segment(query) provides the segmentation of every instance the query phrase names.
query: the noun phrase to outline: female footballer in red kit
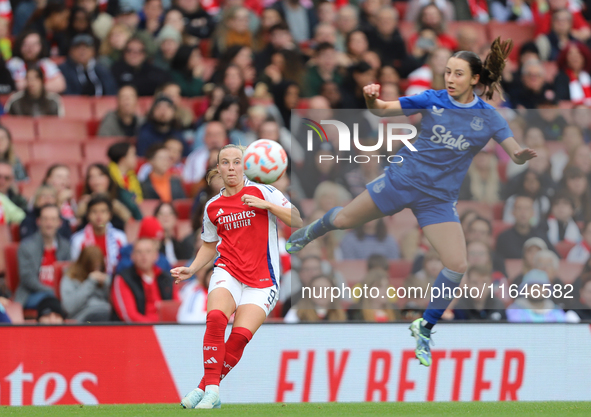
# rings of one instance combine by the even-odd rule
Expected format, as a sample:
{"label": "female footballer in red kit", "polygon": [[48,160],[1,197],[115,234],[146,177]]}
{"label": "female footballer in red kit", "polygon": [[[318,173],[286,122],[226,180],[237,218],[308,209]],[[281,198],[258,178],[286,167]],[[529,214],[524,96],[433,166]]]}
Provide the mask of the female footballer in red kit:
{"label": "female footballer in red kit", "polygon": [[[176,283],[188,279],[214,259],[214,273],[211,278],[208,293],[206,328],[203,346],[204,376],[198,387],[185,396],[181,403],[184,408],[220,408],[219,382],[239,361],[246,345],[274,307],[278,299],[280,270],[277,230],[277,218],[290,227],[302,228],[303,222],[298,211],[278,190],[271,186],[252,182],[243,175],[243,150],[235,145],[227,145],[219,152],[217,169],[208,174],[208,181],[219,172],[224,183],[222,190],[205,204],[202,234],[203,244],[191,265],[172,269],[171,273]],[[229,318],[235,313],[232,331],[226,342],[225,333]]]}

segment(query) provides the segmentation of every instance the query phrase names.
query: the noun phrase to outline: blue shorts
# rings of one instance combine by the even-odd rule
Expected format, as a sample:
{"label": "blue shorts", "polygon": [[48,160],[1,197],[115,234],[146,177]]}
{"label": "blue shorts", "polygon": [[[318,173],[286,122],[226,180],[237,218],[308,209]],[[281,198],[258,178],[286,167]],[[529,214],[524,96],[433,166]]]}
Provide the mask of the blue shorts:
{"label": "blue shorts", "polygon": [[399,212],[405,208],[410,208],[417,219],[420,227],[422,228],[429,225],[447,222],[460,222],[456,207],[457,201],[448,202],[431,196],[413,186],[402,178],[395,176],[394,179],[391,175],[383,174],[365,186],[376,206],[386,215],[389,216]]}

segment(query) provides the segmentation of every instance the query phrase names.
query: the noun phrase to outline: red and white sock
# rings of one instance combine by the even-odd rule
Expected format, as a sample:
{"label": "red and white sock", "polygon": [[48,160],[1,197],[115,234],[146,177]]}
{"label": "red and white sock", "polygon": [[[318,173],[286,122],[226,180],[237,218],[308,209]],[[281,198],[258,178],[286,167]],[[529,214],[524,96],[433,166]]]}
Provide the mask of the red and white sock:
{"label": "red and white sock", "polygon": [[[221,370],[219,381],[220,381],[236,366],[240,359],[246,346],[254,335],[248,329],[241,327],[234,327],[225,345],[225,354],[223,366]],[[200,389],[205,390],[206,382],[205,376],[198,385]]]}
{"label": "red and white sock", "polygon": [[228,323],[228,319],[222,311],[218,310],[212,310],[207,314],[206,325],[206,331],[204,337],[203,347],[204,369],[204,380],[205,386],[211,385],[218,386],[226,352],[224,340],[225,338],[225,330]]}

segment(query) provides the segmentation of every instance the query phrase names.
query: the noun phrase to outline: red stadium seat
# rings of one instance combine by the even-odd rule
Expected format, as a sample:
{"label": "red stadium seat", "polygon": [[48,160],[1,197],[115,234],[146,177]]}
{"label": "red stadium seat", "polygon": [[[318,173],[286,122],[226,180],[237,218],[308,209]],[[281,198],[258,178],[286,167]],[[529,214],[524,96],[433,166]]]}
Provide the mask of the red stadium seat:
{"label": "red stadium seat", "polygon": [[38,131],[38,137],[41,139],[47,139],[63,141],[85,141],[89,135],[86,120],[77,120],[63,119],[55,117],[43,117],[38,119],[37,123]]}
{"label": "red stadium seat", "polygon": [[20,225],[16,224],[11,224],[10,227],[10,233],[12,242],[20,242]]}
{"label": "red stadium seat", "polygon": [[27,142],[35,140],[36,136],[34,118],[30,117],[18,116],[2,116],[0,119],[0,125],[7,127],[10,132],[14,142]]}
{"label": "red stadium seat", "polygon": [[99,162],[107,164],[109,160],[107,153],[108,148],[113,144],[121,140],[121,138],[103,137],[96,137],[91,140],[85,141],[82,146],[84,152],[85,160],[89,162]]}
{"label": "red stadium seat", "polygon": [[493,205],[493,220],[501,220],[503,219],[504,209],[504,202],[498,202]]}
{"label": "red stadium seat", "polygon": [[153,97],[149,96],[150,97],[139,97],[138,100],[138,106],[141,114],[147,114],[149,111],[153,103]]}
{"label": "red stadium seat", "polygon": [[177,322],[176,316],[181,303],[180,301],[174,300],[163,300],[156,304],[156,307],[158,311],[159,317],[159,322]]}
{"label": "red stadium seat", "polygon": [[116,110],[117,106],[117,97],[113,96],[104,96],[106,97],[95,98],[94,103],[94,118],[98,120],[102,120],[107,113],[111,111]]}
{"label": "red stadium seat", "polygon": [[39,185],[31,182],[26,182],[28,183],[21,183],[19,184],[19,188],[20,194],[24,196],[25,198],[30,199],[33,197]]}
{"label": "red stadium seat", "polygon": [[402,37],[405,41],[408,44],[408,40],[412,37],[412,35],[416,33],[416,26],[415,22],[402,21],[398,21],[398,29]]}
{"label": "red stadium seat", "polygon": [[334,270],[342,275],[344,280],[347,284],[351,286],[362,282],[365,277],[367,273],[367,262],[364,260],[341,260],[343,261],[334,262],[332,263]]}
{"label": "red stadium seat", "polygon": [[100,125],[100,120],[90,119],[92,120],[87,120],[87,131],[89,136],[96,136],[98,132]]}
{"label": "red stadium seat", "polygon": [[483,202],[475,201],[458,201],[456,207],[457,211],[460,216],[467,210],[473,210],[477,212],[479,216],[483,217],[489,220],[493,219],[493,209],[491,204]]}
{"label": "red stadium seat", "polygon": [[173,206],[177,212],[179,220],[187,220],[191,218],[191,210],[193,203],[193,199],[182,199],[173,201]]}
{"label": "red stadium seat", "polygon": [[193,233],[191,222],[190,220],[179,220],[177,223],[175,232],[175,236],[177,240],[181,240],[185,238],[189,235]]}
{"label": "red stadium seat", "polygon": [[502,40],[508,39],[509,38],[513,40],[514,46],[509,58],[513,61],[517,61],[520,47],[526,42],[534,40],[534,36],[535,26],[532,24],[524,24],[513,22],[506,22],[504,23],[492,20],[488,25],[489,37],[492,40],[500,36]]}
{"label": "red stadium seat", "polygon": [[507,161],[499,161],[497,165],[497,169],[498,175],[500,180],[503,184],[507,182]]}
{"label": "red stadium seat", "polygon": [[125,231],[128,242],[129,243],[134,243],[137,239],[139,233],[140,225],[140,221],[138,221],[134,219],[131,219],[125,223]]}
{"label": "red stadium seat", "polygon": [[470,27],[474,29],[478,37],[477,40],[477,45],[478,49],[489,43],[488,34],[486,28],[486,26],[480,23],[472,21],[454,21],[452,22],[448,22],[446,26],[446,33],[457,39],[458,32],[465,27]]}
{"label": "red stadium seat", "polygon": [[85,120],[92,119],[94,115],[93,106],[93,100],[91,97],[81,96],[73,96],[63,95],[62,100],[65,110],[65,116],[70,119],[76,119]]}
{"label": "red stadium seat", "polygon": [[513,226],[512,224],[503,222],[502,220],[493,220],[492,224],[493,238],[496,240],[499,234]]}
{"label": "red stadium seat", "polygon": [[410,275],[411,273],[413,262],[405,260],[396,260],[394,261],[389,261],[389,275],[391,279],[404,279]]}
{"label": "red stadium seat", "polygon": [[581,273],[585,265],[576,263],[569,262],[565,260],[561,260],[558,272],[560,279],[566,284],[572,284]]}
{"label": "red stadium seat", "polygon": [[149,216],[153,216],[154,214],[155,208],[159,205],[161,201],[157,199],[150,199],[146,200],[143,200],[139,205],[139,207],[143,217]]}
{"label": "red stadium seat", "polygon": [[9,290],[13,293],[15,292],[19,284],[18,258],[17,255],[18,251],[19,243],[10,243],[4,247],[5,264],[6,278],[6,283]]}
{"label": "red stadium seat", "polygon": [[[50,159],[45,161],[39,161],[35,163],[29,165],[28,170],[31,184],[35,184],[37,186],[41,184],[46,174],[48,169],[54,164]],[[80,177],[79,166],[77,163],[62,163],[70,169],[70,177],[72,185],[75,186],[80,181]]]}
{"label": "red stadium seat", "polygon": [[407,1],[394,1],[393,6],[397,9],[399,16],[398,21],[403,21],[404,19],[408,3]]}
{"label": "red stadium seat", "polygon": [[58,142],[46,141],[39,141],[31,144],[32,154],[32,160],[37,161],[49,161],[53,162],[57,161],[64,162],[79,162],[82,158],[82,152],[80,144],[81,143],[69,141]]}
{"label": "red stadium seat", "polygon": [[31,159],[31,153],[30,144],[27,142],[13,142],[13,148],[21,163],[25,165],[28,164]]}
{"label": "red stadium seat", "polygon": [[575,242],[565,241],[564,240],[555,244],[554,246],[559,255],[562,259],[566,259],[567,256],[570,250],[575,246]]}
{"label": "red stadium seat", "polygon": [[70,261],[58,261],[53,264],[54,270],[54,291],[57,298],[61,300],[60,284],[64,274],[72,262]]}

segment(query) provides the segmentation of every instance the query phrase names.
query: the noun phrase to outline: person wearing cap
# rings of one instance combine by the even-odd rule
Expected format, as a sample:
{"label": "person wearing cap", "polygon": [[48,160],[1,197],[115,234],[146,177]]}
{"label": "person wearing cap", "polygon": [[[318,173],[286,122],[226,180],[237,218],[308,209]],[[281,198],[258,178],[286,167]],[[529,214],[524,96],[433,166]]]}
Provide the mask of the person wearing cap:
{"label": "person wearing cap", "polygon": [[39,324],[63,324],[66,316],[62,308],[60,301],[56,297],[51,296],[46,298],[41,301],[37,307],[37,320]]}
{"label": "person wearing cap", "polygon": [[128,85],[120,88],[117,95],[117,108],[107,113],[101,122],[97,135],[109,137],[121,136],[126,137],[136,137],[142,124],[146,121],[143,115],[139,115],[138,98],[137,92],[133,86]]}
{"label": "person wearing cap", "polygon": [[[544,298],[543,288],[553,288],[548,275],[544,271],[537,269],[532,269],[523,277],[523,281],[519,286],[519,293],[525,290],[527,284],[527,297],[523,296],[519,296],[506,310],[507,320],[510,322],[529,322],[563,322],[567,321],[565,312],[561,309],[549,298]],[[532,288],[536,288],[540,291],[531,291]]]}
{"label": "person wearing cap", "polygon": [[132,265],[122,270],[115,275],[111,289],[111,297],[113,305],[112,320],[128,322],[155,322],[159,320],[157,305],[164,300],[178,300],[178,287],[173,285],[173,280],[169,272],[158,267],[157,262],[159,255],[158,249],[152,238],[139,238],[133,246],[133,251],[131,255]]}
{"label": "person wearing cap", "polygon": [[71,259],[78,259],[82,249],[88,246],[98,246],[101,250],[105,258],[106,274],[112,274],[118,262],[121,248],[127,244],[127,235],[122,231],[113,227],[111,220],[113,214],[111,201],[107,195],[98,194],[92,197],[87,204],[87,212],[88,224],[81,230],[73,235],[71,239]]}
{"label": "person wearing cap", "polygon": [[78,34],[72,40],[67,59],[64,63],[59,66],[66,80],[66,90],[64,94],[94,96],[99,97],[117,94],[117,86],[111,74],[107,68],[97,62],[95,58],[98,45],[96,45],[94,37],[89,34]]}
{"label": "person wearing cap", "polygon": [[527,240],[532,237],[538,237],[542,239],[550,249],[554,249],[543,232],[531,226],[531,222],[534,215],[533,200],[530,196],[520,195],[515,198],[514,202],[513,215],[515,219],[515,225],[499,234],[497,238],[496,249],[497,253],[505,259],[517,259],[522,258],[524,245]]}
{"label": "person wearing cap", "polygon": [[148,56],[145,41],[135,36],[128,41],[123,54],[122,59],[114,63],[111,68],[112,75],[119,86],[128,85],[132,85],[137,89],[139,96],[153,96],[158,85],[170,80],[170,75],[165,71],[151,64],[148,60]]}
{"label": "person wearing cap", "polygon": [[153,64],[157,67],[166,71],[170,70],[170,66],[173,59],[182,42],[182,36],[180,32],[171,25],[164,25],[160,31],[156,39],[158,49],[153,60]]}
{"label": "person wearing cap", "polygon": [[47,204],[40,208],[37,223],[39,231],[21,241],[18,250],[17,256],[20,281],[14,297],[15,301],[21,303],[24,308],[36,308],[38,303],[46,297],[54,295],[54,284],[55,280],[53,264],[57,261],[67,261],[71,259],[70,252],[70,242],[57,233],[62,223],[59,208],[54,204]]}
{"label": "person wearing cap", "polygon": [[[149,216],[142,219],[140,226],[140,230],[138,235],[138,239],[149,239],[153,241],[158,250],[165,238],[164,229],[156,217]],[[121,248],[119,262],[115,271],[119,273],[123,270],[132,266],[133,262],[132,260],[133,244],[129,244]],[[168,271],[172,268],[164,253],[160,253],[156,261],[156,266],[164,271]]]}
{"label": "person wearing cap", "polygon": [[26,73],[26,88],[11,95],[5,105],[4,112],[11,115],[39,117],[40,116],[64,116],[65,112],[61,97],[55,93],[47,92],[45,88],[45,78],[42,69],[38,67],[29,67]]}
{"label": "person wearing cap", "polygon": [[524,244],[523,249],[523,253],[522,272],[518,276],[513,279],[512,283],[521,283],[525,274],[534,268],[534,259],[538,252],[543,251],[548,249],[546,242],[542,239],[538,237],[532,237],[527,240]]}
{"label": "person wearing cap", "polygon": [[183,155],[188,155],[188,148],[182,134],[175,116],[176,111],[176,107],[171,99],[165,95],[161,94],[156,97],[152,106],[147,116],[147,121],[141,127],[137,137],[137,156],[145,157],[147,151],[152,145],[163,142],[170,138],[175,138],[183,143]]}

